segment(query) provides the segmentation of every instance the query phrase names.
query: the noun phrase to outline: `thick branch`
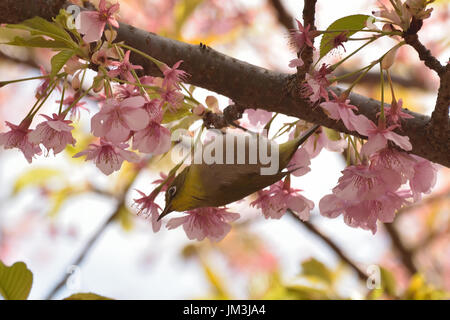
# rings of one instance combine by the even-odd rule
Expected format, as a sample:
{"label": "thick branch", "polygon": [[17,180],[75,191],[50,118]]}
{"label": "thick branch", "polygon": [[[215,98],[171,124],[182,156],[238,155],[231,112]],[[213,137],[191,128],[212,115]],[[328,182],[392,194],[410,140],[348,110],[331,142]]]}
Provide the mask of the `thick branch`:
{"label": "thick branch", "polygon": [[[215,50],[185,43],[159,36],[153,33],[144,31],[126,24],[121,24],[118,33],[117,41],[122,41],[170,65],[180,60],[184,61],[181,67],[192,76],[187,81],[192,84],[229,97],[236,103],[252,108],[258,108],[293,116],[343,132],[349,133],[342,123],[331,119],[319,108],[313,108],[309,102],[296,97],[292,97],[285,94],[291,75],[275,72],[255,66],[220,53]],[[441,140],[427,133],[426,128],[431,118],[416,113],[410,112],[415,118],[404,121],[402,128],[398,133],[409,137],[413,147],[412,153],[449,167],[450,167],[450,142],[448,138]],[[357,94],[350,94],[351,104],[358,106],[359,112],[376,122],[376,115],[380,110],[380,102]],[[161,72],[153,63],[138,55],[132,54],[132,63],[142,65],[146,74],[156,76],[161,76]],[[335,86],[332,90],[339,94],[343,91]]]}
{"label": "thick branch", "polygon": [[[449,132],[450,132],[449,119],[450,93],[450,64],[446,64],[445,70],[441,75],[440,86],[437,99],[435,108],[432,114],[431,121],[431,125],[429,130],[429,134],[434,136],[436,141],[448,142]],[[443,148],[441,152],[447,152],[448,156],[448,149]],[[436,147],[437,148],[441,147],[438,144]]]}
{"label": "thick branch", "polygon": [[33,17],[38,16],[42,17],[46,19],[50,19],[58,14],[59,10],[68,1],[64,0],[34,0],[30,1],[10,0],[2,0],[0,3],[0,23],[18,23],[22,21]]}

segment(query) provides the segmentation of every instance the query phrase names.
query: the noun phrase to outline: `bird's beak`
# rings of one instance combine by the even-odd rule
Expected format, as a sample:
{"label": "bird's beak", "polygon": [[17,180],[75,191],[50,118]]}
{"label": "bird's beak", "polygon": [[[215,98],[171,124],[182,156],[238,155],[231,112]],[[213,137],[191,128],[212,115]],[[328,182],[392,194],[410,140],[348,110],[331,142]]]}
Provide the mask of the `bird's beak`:
{"label": "bird's beak", "polygon": [[157,221],[159,221],[164,217],[173,211],[170,201],[165,207],[163,211],[158,218]]}

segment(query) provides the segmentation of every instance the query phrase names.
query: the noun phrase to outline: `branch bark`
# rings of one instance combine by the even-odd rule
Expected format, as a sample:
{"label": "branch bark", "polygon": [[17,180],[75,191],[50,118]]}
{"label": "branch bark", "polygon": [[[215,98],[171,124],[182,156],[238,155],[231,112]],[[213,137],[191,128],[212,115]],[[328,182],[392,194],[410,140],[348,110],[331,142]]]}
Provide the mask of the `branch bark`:
{"label": "branch bark", "polygon": [[[127,24],[121,23],[118,32],[117,41],[123,41],[128,45],[138,49],[170,65],[180,60],[184,61],[182,68],[191,75],[187,82],[194,85],[213,91],[231,98],[235,103],[252,108],[259,108],[292,116],[342,132],[356,134],[347,130],[342,123],[331,119],[319,108],[313,108],[309,101],[286,94],[286,88],[292,75],[275,72],[241,61],[218,52],[212,48],[189,44],[159,36],[153,33],[144,31]],[[408,112],[415,118],[404,121],[402,128],[398,133],[409,137],[413,147],[412,153],[440,164],[450,167],[450,142],[447,136],[442,140],[426,132],[430,117],[412,112]],[[376,122],[376,115],[380,110],[380,102],[357,94],[353,93],[349,96],[352,104],[358,106],[359,112]],[[146,74],[154,76],[161,76],[160,70],[151,62],[136,54],[131,54],[132,63],[142,65]],[[339,88],[333,87],[330,89],[339,95],[343,90]],[[57,0],[47,0],[48,5],[61,2]],[[0,11],[0,23],[5,21]],[[28,2],[23,0],[16,0],[17,3]],[[22,14],[18,11],[13,14],[17,16]]]}
{"label": "branch bark", "polygon": [[[311,66],[313,63],[313,48],[305,45],[300,55],[301,58],[304,63],[303,67],[298,67],[297,78],[299,84],[305,79],[305,75],[310,71]],[[317,0],[304,0],[304,6],[302,14],[305,28],[309,25],[310,27],[310,31],[316,31],[315,24],[315,8]],[[314,45],[314,38],[310,40]]]}

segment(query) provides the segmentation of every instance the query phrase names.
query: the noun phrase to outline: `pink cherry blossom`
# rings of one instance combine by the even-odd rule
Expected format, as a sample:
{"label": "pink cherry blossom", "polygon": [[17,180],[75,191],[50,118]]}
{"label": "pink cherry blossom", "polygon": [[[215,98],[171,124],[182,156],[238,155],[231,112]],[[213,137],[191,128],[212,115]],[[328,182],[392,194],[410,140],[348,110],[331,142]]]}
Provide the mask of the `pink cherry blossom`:
{"label": "pink cherry blossom", "polygon": [[384,194],[388,191],[395,192],[400,187],[402,180],[399,174],[392,170],[386,168],[380,169],[376,169],[366,165],[355,165],[353,166],[349,166],[342,171],[343,175],[339,178],[337,186],[333,188],[333,193],[340,198],[345,200],[354,201],[373,200]]}
{"label": "pink cherry blossom", "polygon": [[160,106],[162,107],[166,105],[170,112],[176,112],[182,105],[184,99],[184,95],[178,90],[175,88],[164,88],[160,93]]}
{"label": "pink cherry blossom", "polygon": [[320,132],[316,133],[309,137],[302,147],[306,150],[311,158],[313,158],[320,154],[321,150],[324,148],[330,151],[335,152],[343,152],[345,148],[346,148],[348,144],[346,140],[344,139],[333,140],[329,138],[324,127]]}
{"label": "pink cherry blossom", "polygon": [[109,141],[117,143],[125,141],[129,139],[132,130],[137,131],[144,129],[148,124],[150,120],[148,114],[142,106],[146,103],[145,99],[141,96],[136,96],[119,101],[115,99],[107,99],[100,111],[91,118],[91,129],[94,135],[98,137],[104,137]]}
{"label": "pink cherry blossom", "polygon": [[101,39],[104,29],[107,23],[114,27],[118,28],[119,24],[114,17],[114,15],[119,9],[120,5],[118,3],[111,5],[107,8],[106,4],[106,0],[100,0],[99,7],[99,11],[84,11],[80,13],[80,27],[79,32],[84,35],[83,40],[87,42],[93,42]]}
{"label": "pink cherry blossom", "polygon": [[305,44],[310,47],[314,49],[313,45],[312,40],[315,36],[315,32],[314,31],[310,31],[310,25],[303,27],[302,23],[300,21],[296,19],[298,30],[294,29],[290,31],[290,44],[298,51],[299,51],[303,48]]}
{"label": "pink cherry blossom", "polygon": [[133,138],[133,148],[145,153],[149,153],[156,155],[166,153],[171,148],[171,134],[169,130],[160,124],[163,118],[163,112],[157,99],[155,99],[145,105],[145,108],[148,112],[150,121],[147,127],[134,133]]}
{"label": "pink cherry blossom", "polygon": [[314,208],[314,203],[298,193],[302,190],[290,188],[289,183],[280,181],[271,186],[266,190],[258,191],[258,199],[252,202],[250,205],[261,209],[266,219],[279,219],[286,213],[287,209],[291,209],[301,220],[309,220],[310,211]]}
{"label": "pink cherry blossom", "polygon": [[409,183],[414,197],[414,200],[417,201],[421,199],[421,193],[429,194],[436,183],[437,177],[437,166],[429,161],[420,157],[414,155],[410,155],[417,161],[413,168],[414,170],[414,174]]}
{"label": "pink cherry blossom", "polygon": [[[415,117],[403,111],[402,106],[403,102],[402,99],[399,99],[398,102],[394,100],[391,105],[391,107],[385,107],[384,110],[385,115],[387,122],[387,123],[394,124],[400,124],[401,119],[411,119]],[[380,114],[378,112],[377,116]]]}
{"label": "pink cherry blossom", "polygon": [[[152,184],[160,185],[162,183],[168,178],[168,175],[163,172],[161,172],[159,173],[160,177],[159,179],[153,181]],[[165,192],[175,177],[173,176],[162,186],[161,191],[161,192]]]}
{"label": "pink cherry blossom", "polygon": [[330,73],[331,73],[332,69],[327,66],[326,64],[322,64],[321,68],[317,71],[315,71],[311,74],[306,74],[305,77],[306,82],[302,84],[301,95],[302,97],[311,99],[309,100],[314,103],[318,101],[322,98],[326,101],[330,100],[329,99],[327,88],[330,86],[330,82],[328,79]]}
{"label": "pink cherry blossom", "polygon": [[304,65],[304,63],[302,59],[300,58],[296,58],[291,60],[290,61],[288,66],[292,68],[300,67]]}
{"label": "pink cherry blossom", "polygon": [[138,190],[136,190],[142,197],[134,200],[135,205],[139,208],[138,211],[138,215],[143,215],[147,218],[150,217],[151,219],[153,232],[157,233],[160,229],[163,221],[158,221],[159,215],[159,210],[161,210],[160,206],[154,202],[156,195],[152,193],[148,196],[144,193]]}
{"label": "pink cherry blossom", "polygon": [[118,76],[120,75],[122,79],[131,82],[135,82],[135,79],[132,73],[132,70],[143,69],[143,67],[138,65],[134,65],[130,63],[129,58],[130,60],[130,50],[128,50],[125,54],[125,55],[122,61],[111,61],[110,64],[111,66],[115,66],[116,68],[108,72],[108,76],[113,78]]}
{"label": "pink cherry blossom", "polygon": [[397,173],[402,177],[402,184],[405,183],[414,176],[414,168],[416,161],[412,156],[404,152],[399,151],[392,148],[385,148],[372,155],[370,158],[371,162],[371,168],[379,170],[388,169],[392,170]]}
{"label": "pink cherry blossom", "polygon": [[169,230],[176,228],[182,225],[187,237],[191,240],[197,239],[196,240],[200,241],[206,238],[216,242],[222,240],[228,233],[232,229],[229,223],[238,219],[240,214],[228,212],[226,208],[219,208],[207,207],[205,208],[200,208],[188,211],[186,216],[174,218],[168,221],[167,226]]}
{"label": "pink cherry blossom", "polygon": [[133,138],[133,148],[140,151],[140,152],[154,154],[152,155],[157,155],[165,153],[170,150],[171,144],[171,135],[170,130],[161,125],[156,122],[151,122],[147,127],[134,133]]}
{"label": "pink cherry blossom", "polygon": [[166,88],[171,88],[172,86],[178,89],[180,89],[179,82],[185,81],[188,76],[188,75],[185,71],[177,69],[183,61],[182,59],[174,64],[172,68],[171,68],[165,64],[163,64],[160,68],[164,75],[163,86],[168,87]]}
{"label": "pink cherry blossom", "polygon": [[302,147],[297,150],[291,159],[291,160],[287,167],[289,171],[296,170],[291,173],[291,174],[298,177],[304,175],[310,171],[311,171],[310,167],[309,167],[311,163],[309,154],[304,147]]}
{"label": "pink cherry blossom", "polygon": [[320,200],[319,206],[321,215],[330,218],[335,218],[341,214],[344,214],[344,222],[348,225],[355,228],[361,228],[365,230],[371,230],[374,235],[377,230],[376,220],[386,223],[392,222],[394,219],[396,210],[397,210],[407,203],[406,199],[411,196],[406,192],[392,192],[388,191],[377,198],[373,200],[353,201],[345,200],[338,197],[334,194],[327,195]]}
{"label": "pink cherry blossom", "polygon": [[41,154],[41,150],[37,144],[30,142],[28,134],[33,131],[29,127],[31,123],[31,119],[25,118],[18,126],[8,122],[5,122],[7,126],[12,130],[4,133],[0,133],[0,143],[5,149],[9,149],[16,148],[20,149],[29,163],[31,163],[33,158],[36,154],[39,155]]}
{"label": "pink cherry blossom", "polygon": [[100,139],[100,144],[90,144],[87,150],[76,154],[74,157],[80,157],[86,154],[86,161],[93,160],[98,168],[106,175],[110,175],[114,171],[120,170],[122,164],[125,160],[129,162],[139,162],[139,157],[135,153],[127,150],[125,150],[129,145],[125,143],[119,143],[117,144],[109,142],[103,139]]}
{"label": "pink cherry blossom", "polygon": [[73,137],[71,131],[73,130],[73,126],[69,125],[73,122],[69,120],[64,120],[66,114],[59,114],[54,113],[51,119],[48,115],[41,115],[47,120],[37,125],[36,129],[28,134],[30,142],[37,144],[42,143],[46,148],[48,150],[52,149],[55,155],[63,151],[68,144],[75,145],[76,141]]}
{"label": "pink cherry blossom", "polygon": [[248,119],[251,125],[256,126],[260,125],[258,124],[264,125],[271,120],[272,116],[272,112],[269,112],[262,109],[246,109],[244,113],[247,114]]}
{"label": "pink cherry blossom", "polygon": [[407,136],[402,136],[392,131],[399,125],[395,125],[385,128],[383,124],[377,126],[370,120],[363,115],[359,115],[358,119],[355,123],[356,131],[359,133],[368,137],[368,141],[364,144],[361,150],[361,153],[368,156],[386,147],[389,140],[393,142],[404,150],[408,151],[412,150],[412,146]]}
{"label": "pink cherry blossom", "polygon": [[348,130],[355,131],[355,123],[359,120],[353,111],[359,109],[355,106],[350,104],[350,100],[343,97],[337,97],[332,91],[331,93],[334,99],[329,101],[322,102],[320,105],[326,112],[331,119],[338,120],[342,120],[345,126]]}

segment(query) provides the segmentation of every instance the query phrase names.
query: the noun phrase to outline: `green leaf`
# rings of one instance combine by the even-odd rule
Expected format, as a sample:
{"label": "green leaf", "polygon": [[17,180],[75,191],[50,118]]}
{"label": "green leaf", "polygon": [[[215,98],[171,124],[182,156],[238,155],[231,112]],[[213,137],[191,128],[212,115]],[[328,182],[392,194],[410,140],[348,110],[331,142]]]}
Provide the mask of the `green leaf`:
{"label": "green leaf", "polygon": [[102,296],[97,294],[91,293],[76,293],[78,294],[74,294],[64,299],[65,300],[114,300],[114,299]]}
{"label": "green leaf", "polygon": [[326,134],[329,140],[330,139],[332,141],[337,141],[342,139],[342,138],[339,132],[332,129],[330,129],[326,127],[322,127],[322,128]]}
{"label": "green leaf", "polygon": [[388,270],[382,267],[380,269],[381,281],[381,285],[384,290],[388,295],[392,296],[396,296],[397,292],[396,285],[396,281],[394,275]]}
{"label": "green leaf", "polygon": [[177,120],[179,120],[184,117],[193,114],[190,112],[191,106],[185,103],[184,103],[182,107],[177,110],[176,112],[171,112],[168,108],[166,111],[163,118],[162,123],[164,124]]}
{"label": "green leaf", "polygon": [[33,168],[23,173],[16,181],[13,188],[13,194],[16,194],[26,187],[31,186],[41,186],[45,184],[52,178],[62,176],[62,172],[58,170],[49,168]]}
{"label": "green leaf", "polygon": [[302,275],[307,277],[311,280],[320,281],[332,286],[333,281],[333,273],[322,263],[314,258],[310,259],[302,263]]}
{"label": "green leaf", "polygon": [[[324,33],[320,44],[320,59],[333,49],[333,42],[334,38],[342,32],[342,30],[362,30],[366,25],[366,21],[371,16],[358,14],[359,15],[352,15],[341,18],[333,22],[326,30],[328,31],[341,30],[337,32]],[[358,31],[349,31],[345,34],[349,37]]]}
{"label": "green leaf", "polygon": [[32,35],[46,35],[52,38],[57,39],[64,40],[75,44],[69,34],[60,26],[55,23],[46,20],[40,17],[35,17],[30,19],[26,20],[19,24],[8,24],[7,26],[8,28],[25,30],[29,31]]}
{"label": "green leaf", "polygon": [[25,39],[21,37],[16,36],[13,41],[4,44],[11,45],[25,47],[37,47],[42,48],[63,49],[67,49],[68,47],[66,43],[62,41],[58,40],[49,40],[42,38],[44,37],[38,36],[32,37],[28,39]]}
{"label": "green leaf", "polygon": [[7,300],[26,300],[30,292],[32,285],[33,280],[33,276],[32,272],[28,269],[25,263],[21,262],[17,262],[10,267],[5,266],[1,260],[0,262],[0,294]]}
{"label": "green leaf", "polygon": [[171,131],[172,132],[173,132],[179,129],[183,129],[188,130],[191,125],[196,121],[202,118],[194,114],[193,114],[183,118],[182,120],[170,129]]}
{"label": "green leaf", "polygon": [[53,77],[57,75],[58,73],[70,58],[75,54],[74,51],[70,50],[63,50],[57,54],[52,57],[51,62],[52,69],[51,72],[51,76]]}
{"label": "green leaf", "polygon": [[292,285],[286,287],[286,298],[298,300],[323,300],[336,299],[336,297],[332,297],[328,291],[329,290],[325,290],[301,285]]}

